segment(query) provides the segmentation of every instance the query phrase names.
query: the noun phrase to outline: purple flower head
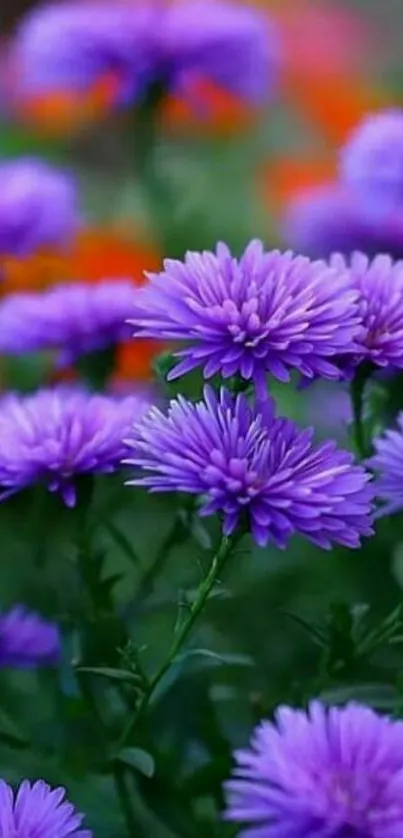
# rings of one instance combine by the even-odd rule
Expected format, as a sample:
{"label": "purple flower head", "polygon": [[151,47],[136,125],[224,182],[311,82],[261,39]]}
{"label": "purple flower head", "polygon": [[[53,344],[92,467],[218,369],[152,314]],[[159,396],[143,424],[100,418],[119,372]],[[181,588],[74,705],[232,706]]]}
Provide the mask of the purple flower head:
{"label": "purple flower head", "polygon": [[282,706],[277,710],[274,723],[264,721],[255,729],[249,748],[235,753],[236,766],[231,780],[226,784],[227,800],[226,819],[243,824],[239,838],[399,838],[403,821],[403,723],[380,715],[367,707],[352,703],[342,707],[327,708],[319,702],[312,702],[307,712]]}
{"label": "purple flower head", "polygon": [[0,616],[0,667],[29,668],[39,665],[55,665],[60,657],[61,643],[58,627],[53,623],[47,622],[38,615],[25,609],[25,607],[20,605],[13,608],[8,612]]}
{"label": "purple flower head", "polygon": [[360,347],[358,355],[359,360],[367,360],[380,367],[388,367],[403,368],[403,261],[393,262],[389,255],[378,255],[371,261],[361,253],[354,253],[348,263],[340,254],[334,254],[330,261],[331,266],[340,272],[349,266],[351,286],[358,291],[362,330],[357,342]]}
{"label": "purple flower head", "polygon": [[403,110],[398,109],[382,112],[365,118],[355,130],[342,151],[340,165],[341,180],[362,200],[363,211],[375,220],[403,210]]}
{"label": "purple flower head", "polygon": [[186,348],[176,354],[183,359],[170,373],[170,378],[176,378],[201,365],[207,379],[219,372],[225,378],[237,375],[253,380],[260,390],[266,389],[265,377],[267,372],[282,381],[288,381],[293,368],[309,379],[318,376],[337,379],[339,373],[332,360],[333,356],[356,351],[355,338],[358,332],[357,292],[349,286],[347,269],[335,270],[323,263],[277,251],[265,252],[261,242],[252,240],[239,261],[233,258],[225,245],[219,243],[216,253],[187,253],[184,263],[166,259],[163,273],[149,275],[150,283],[138,289],[133,321],[136,336],[186,342]]}
{"label": "purple flower head", "polygon": [[59,350],[61,363],[69,364],[83,354],[111,346],[129,337],[131,330],[126,321],[132,312],[135,299],[135,288],[129,280],[116,281],[112,280],[93,285],[77,284],[61,285],[41,293],[21,293],[8,296],[0,305],[0,351],[4,354],[18,354],[32,351]]}
{"label": "purple flower head", "polygon": [[49,248],[68,245],[78,228],[79,216],[76,187],[73,179],[66,173],[52,168],[44,163],[33,159],[24,158],[14,162],[0,163],[0,255],[24,256],[41,248]]}
{"label": "purple flower head", "polygon": [[362,202],[358,201],[347,188],[333,183],[306,191],[292,201],[283,220],[282,233],[285,242],[295,250],[314,258],[328,258],[334,251],[349,255],[358,250],[372,256],[378,253],[388,253],[396,258],[403,257],[403,212],[383,218],[370,218]]}
{"label": "purple flower head", "polygon": [[131,97],[143,82],[148,70],[149,61],[147,39],[152,16],[150,7],[136,8],[134,3],[120,2],[115,3],[101,2],[97,3],[74,0],[70,2],[42,5],[28,13],[23,19],[16,36],[15,53],[20,86],[23,92],[38,94],[61,90],[86,91],[111,74],[118,80],[120,89],[119,96],[124,99]]}
{"label": "purple flower head", "polygon": [[123,457],[128,450],[122,439],[127,436],[133,423],[149,405],[144,398],[133,396],[121,399],[100,395],[95,395],[65,387],[58,387],[53,389],[43,390],[29,396],[9,395],[0,399],[0,500],[38,482],[45,483],[50,491],[59,492],[67,506],[74,506],[76,499],[75,481],[81,474],[107,474],[117,470]]}
{"label": "purple flower head", "polygon": [[89,89],[100,80],[111,74],[118,80],[120,88],[119,97],[124,102],[140,96],[154,82],[159,81],[172,88],[186,90],[187,83],[195,76],[203,75],[247,99],[259,99],[266,96],[278,60],[276,38],[263,14],[234,3],[216,0],[193,0],[170,3],[147,0],[139,4],[126,2],[108,3],[78,2],[74,0],[53,5],[44,5],[25,16],[16,37],[15,52],[21,88],[30,94],[63,89],[82,91]]}
{"label": "purple flower head", "polygon": [[204,77],[210,79],[221,87],[247,100],[258,101],[266,98],[277,72],[279,61],[279,46],[274,28],[269,24],[267,15],[242,5],[224,0],[178,0],[165,6],[165,17],[160,24],[158,40],[154,42],[156,61],[161,65],[160,75],[170,78],[172,87],[186,92],[186,84],[194,78]]}
{"label": "purple flower head", "polygon": [[31,783],[24,779],[15,795],[11,788],[4,780],[0,780],[0,832],[2,836],[13,836],[13,838],[55,838],[91,838],[92,834],[89,830],[81,829],[84,816],[76,811],[74,806],[65,799],[66,792],[64,788],[58,788],[52,789],[48,784],[41,780]]}
{"label": "purple flower head", "polygon": [[181,397],[171,402],[167,415],[154,406],[136,425],[128,442],[134,449],[134,454],[127,462],[141,468],[145,473],[131,481],[132,485],[144,486],[155,492],[183,492],[203,496],[202,516],[219,513],[223,516],[225,534],[231,534],[236,528],[242,515],[247,514],[254,539],[261,547],[271,541],[281,548],[286,548],[290,536],[297,532],[326,550],[335,542],[354,548],[359,546],[360,535],[371,535],[370,517],[372,490],[368,484],[369,476],[360,466],[354,465],[351,454],[338,449],[332,441],[315,447],[312,441],[312,430],[299,430],[289,419],[275,418],[272,401],[267,401],[258,408],[250,406],[244,394],[234,397],[223,389],[218,399],[210,387],[205,387],[205,401],[194,404]]}
{"label": "purple flower head", "polygon": [[388,430],[381,436],[373,441],[375,453],[368,461],[367,465],[379,474],[374,484],[377,497],[382,501],[381,515],[395,514],[403,509],[403,482],[402,478],[403,470],[403,412],[397,416],[397,428]]}

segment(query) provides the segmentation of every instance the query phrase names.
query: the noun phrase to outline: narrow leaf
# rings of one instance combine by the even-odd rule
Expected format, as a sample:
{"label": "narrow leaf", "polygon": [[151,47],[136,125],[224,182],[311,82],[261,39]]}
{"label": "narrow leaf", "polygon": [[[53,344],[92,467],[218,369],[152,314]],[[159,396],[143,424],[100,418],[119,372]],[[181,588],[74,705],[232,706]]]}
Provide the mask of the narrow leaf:
{"label": "narrow leaf", "polygon": [[129,766],[146,777],[151,778],[155,772],[155,763],[153,758],[150,753],[140,748],[129,747],[131,748],[125,748],[118,752],[115,759]]}
{"label": "narrow leaf", "polygon": [[129,561],[132,564],[137,568],[141,567],[141,561],[133,547],[129,538],[110,521],[105,521],[104,526],[107,530],[123,553]]}

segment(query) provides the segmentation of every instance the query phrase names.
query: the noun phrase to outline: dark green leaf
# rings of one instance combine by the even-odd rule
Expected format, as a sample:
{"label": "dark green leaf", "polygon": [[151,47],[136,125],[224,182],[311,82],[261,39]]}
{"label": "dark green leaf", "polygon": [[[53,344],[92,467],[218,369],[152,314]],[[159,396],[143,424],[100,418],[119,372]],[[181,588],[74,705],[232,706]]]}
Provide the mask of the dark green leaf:
{"label": "dark green leaf", "polygon": [[88,674],[109,679],[109,680],[119,682],[128,682],[134,684],[139,684],[141,680],[140,676],[132,672],[106,667],[96,668],[98,667],[88,667],[77,667],[76,671],[80,673]]}

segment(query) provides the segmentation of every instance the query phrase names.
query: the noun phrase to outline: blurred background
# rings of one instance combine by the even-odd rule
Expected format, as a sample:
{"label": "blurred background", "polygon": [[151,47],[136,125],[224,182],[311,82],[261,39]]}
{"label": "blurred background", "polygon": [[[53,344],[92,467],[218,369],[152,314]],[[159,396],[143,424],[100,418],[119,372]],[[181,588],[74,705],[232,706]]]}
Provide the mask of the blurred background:
{"label": "blurred background", "polygon": [[[293,247],[310,255],[322,255],[341,239],[321,235],[324,213],[305,210],[323,189],[338,189],[340,149],[365,114],[403,105],[403,5],[401,0],[268,0],[259,4],[277,30],[280,55],[276,81],[266,103],[254,107],[205,79],[196,79],[191,101],[172,94],[165,101],[155,143],[156,193],[139,175],[133,113],[112,108],[109,82],[82,98],[58,93],[26,99],[18,90],[18,69],[9,58],[14,34],[25,11],[35,5],[27,0],[1,0],[1,68],[0,160],[34,155],[73,172],[78,181],[83,224],[68,252],[46,249],[23,258],[2,254],[4,279],[1,293],[43,289],[65,279],[97,282],[104,278],[128,276],[142,283],[144,270],[158,270],[164,256],[182,257],[187,249],[213,248],[221,238],[238,253],[251,237],[261,237],[268,246]],[[396,671],[401,665],[395,648],[354,668],[347,658],[354,617],[369,613],[369,624],[381,619],[402,600],[403,572],[401,547],[390,552],[391,536],[403,544],[403,527],[395,522],[380,526],[377,537],[356,554],[337,548],[328,554],[296,539],[285,555],[272,548],[240,552],[223,589],[210,605],[206,625],[197,633],[197,645],[235,656],[224,671],[202,660],[168,688],[155,711],[152,734],[157,738],[165,771],[183,783],[184,795],[194,794],[207,825],[205,834],[212,836],[208,797],[228,772],[231,746],[245,742],[252,724],[280,701],[298,702],[314,691],[321,651],[313,639],[312,623],[320,622],[331,635],[336,664],[326,691],[333,690],[333,700],[352,694],[384,709],[396,702]],[[62,769],[48,759],[49,740],[56,735],[51,723],[49,682],[39,683],[35,708],[30,707],[33,674],[16,675],[21,716],[30,715],[33,728],[42,730],[39,753],[1,749],[1,774],[12,779],[44,773],[51,781],[66,781],[99,837],[117,832],[113,794],[105,778],[88,778],[77,753],[69,754]],[[26,561],[31,529],[17,500],[0,507],[5,562],[0,564],[0,591],[6,605],[20,597],[52,618],[68,613],[76,596],[65,561],[70,536],[66,522],[48,533],[48,549],[55,558],[46,581]],[[174,549],[153,595],[131,617],[136,646],[146,645],[152,660],[159,659],[171,626],[180,588],[196,586],[207,553],[186,543]],[[274,389],[282,411],[315,428],[318,438],[332,437],[348,445],[349,398],[343,387],[320,384],[304,391],[278,385]],[[151,499],[138,492],[122,490],[114,521],[134,539],[144,567],[151,563],[169,529],[174,511],[174,499]],[[156,346],[120,345],[110,385],[123,391],[151,384]],[[1,359],[2,384],[30,391],[44,380],[71,379],[75,372],[49,370],[46,358]],[[122,608],[140,583],[139,570],[128,566],[123,550],[113,548],[113,570],[123,574],[118,589]],[[371,252],[375,243],[366,219],[359,219],[353,244]],[[142,789],[151,811],[166,802],[160,790],[143,778]],[[150,821],[143,817],[158,838],[186,834]],[[15,710],[15,696],[1,680],[6,711]],[[403,255],[403,236],[389,245],[388,232],[381,246]],[[331,209],[331,222],[344,221],[344,202]],[[70,724],[83,735],[82,721],[72,705]],[[201,381],[193,379],[177,386],[195,394]],[[215,766],[204,786],[201,769],[210,759]],[[100,535],[103,545],[111,547],[106,534]]]}

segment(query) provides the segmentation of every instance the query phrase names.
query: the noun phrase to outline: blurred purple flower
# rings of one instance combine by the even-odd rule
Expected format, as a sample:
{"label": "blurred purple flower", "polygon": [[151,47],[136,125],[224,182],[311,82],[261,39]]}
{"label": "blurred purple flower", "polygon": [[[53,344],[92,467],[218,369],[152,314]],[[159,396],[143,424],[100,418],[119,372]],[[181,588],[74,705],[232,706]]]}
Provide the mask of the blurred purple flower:
{"label": "blurred purple flower", "polygon": [[65,798],[66,792],[64,788],[58,788],[52,789],[48,784],[41,780],[31,783],[24,779],[15,795],[12,789],[4,780],[0,780],[0,834],[5,837],[9,836],[15,838],[66,838],[91,838],[92,832],[81,828],[84,816],[78,813],[73,806]]}
{"label": "blurred purple flower", "polygon": [[34,159],[23,158],[13,162],[0,163],[0,255],[24,256],[39,249],[68,245],[77,230],[80,222],[76,189],[74,181],[68,174]]}
{"label": "blurred purple flower", "polygon": [[188,345],[176,355],[183,359],[170,373],[170,378],[176,378],[201,365],[207,379],[219,372],[225,378],[237,375],[253,380],[261,392],[266,388],[266,372],[283,381],[289,381],[291,369],[297,370],[308,379],[317,376],[336,379],[340,373],[332,361],[335,355],[356,351],[355,340],[358,330],[357,292],[348,285],[348,270],[334,270],[322,262],[312,263],[306,258],[276,251],[264,252],[262,242],[252,241],[238,262],[225,245],[219,243],[216,253],[187,253],[184,263],[167,259],[162,273],[149,275],[150,283],[138,289],[132,322],[135,327],[135,335],[171,341],[185,341]]}
{"label": "blurred purple flower", "polygon": [[353,132],[342,151],[340,165],[340,175],[342,182],[346,184],[362,202],[362,211],[375,221],[403,211],[403,110],[397,109],[382,112],[366,117]]}
{"label": "blurred purple flower", "polygon": [[356,199],[348,189],[338,184],[334,183],[306,191],[294,200],[289,206],[282,224],[282,236],[288,246],[313,258],[328,258],[334,251],[349,255],[358,250],[370,256],[380,253],[387,253],[396,258],[403,257],[403,212],[376,219],[369,217],[362,203]]}
{"label": "blurred purple flower", "polygon": [[24,606],[18,605],[6,613],[0,615],[0,667],[29,668],[39,665],[55,665],[60,657],[61,643],[59,631],[57,625],[46,621],[36,614],[27,610]]}
{"label": "blurred purple flower", "polygon": [[340,707],[327,708],[319,702],[312,702],[307,712],[284,706],[278,707],[274,722],[263,721],[254,731],[250,748],[235,753],[236,766],[231,780],[226,785],[227,800],[226,819],[242,824],[239,838],[348,838],[398,838],[403,822],[403,723],[380,715],[368,707],[353,703]]}
{"label": "blurred purple flower", "polygon": [[362,331],[357,341],[359,345],[358,360],[367,360],[379,367],[403,368],[403,261],[393,262],[389,255],[378,255],[372,261],[361,253],[354,253],[349,261],[339,254],[334,254],[330,260],[330,265],[337,271],[343,271],[348,267],[350,271],[350,282],[359,295],[359,308],[361,319]]}
{"label": "blurred purple flower", "polygon": [[192,77],[203,75],[247,99],[259,99],[266,96],[278,60],[276,39],[263,13],[233,3],[208,0],[190,0],[186,2],[167,3],[150,0],[138,4],[125,2],[78,3],[73,1],[53,5],[44,5],[26,15],[16,35],[15,52],[21,87],[29,93],[39,93],[59,89],[87,90],[110,73],[120,82],[120,99],[126,101],[141,95],[153,82],[164,82],[167,88],[183,89]]}
{"label": "blurred purple flower", "polygon": [[332,383],[320,381],[310,389],[303,401],[303,412],[304,420],[315,427],[322,435],[331,436],[346,436],[347,426],[352,422],[353,414],[350,392],[339,383]]}
{"label": "blurred purple flower", "polygon": [[134,396],[118,399],[101,395],[95,395],[65,387],[43,390],[28,396],[6,395],[0,401],[0,501],[35,483],[45,483],[50,491],[59,492],[67,506],[74,506],[76,501],[75,479],[84,474],[108,474],[118,469],[121,461],[128,449],[122,440],[129,432],[133,422],[141,416],[148,406],[145,399]]}
{"label": "blurred purple flower", "polygon": [[20,293],[6,297],[0,305],[0,351],[4,354],[19,354],[32,351],[59,350],[61,363],[69,364],[83,354],[109,347],[130,337],[131,330],[126,321],[132,313],[135,299],[135,288],[129,280],[118,281],[113,280],[89,285],[82,284],[60,285],[40,293]]}
{"label": "blurred purple flower", "polygon": [[201,514],[205,516],[219,512],[223,515],[225,535],[235,530],[243,514],[247,513],[254,540],[262,547],[271,541],[281,548],[285,548],[291,535],[299,533],[323,548],[329,549],[334,542],[353,548],[358,547],[360,536],[372,534],[370,518],[372,490],[368,484],[369,476],[361,467],[354,464],[351,454],[338,449],[332,441],[315,447],[312,442],[312,430],[301,431],[290,420],[274,417],[273,402],[267,401],[259,407],[251,407],[244,395],[234,397],[223,389],[218,399],[211,388],[205,387],[205,401],[194,404],[181,397],[171,403],[166,416],[155,406],[135,425],[128,442],[134,449],[134,454],[126,462],[145,471],[128,484],[148,487],[153,492],[183,492],[205,496]]}
{"label": "blurred purple flower", "polygon": [[375,453],[367,462],[368,466],[379,474],[374,483],[376,495],[382,503],[379,514],[383,516],[396,513],[403,509],[403,482],[402,478],[403,470],[403,412],[397,416],[397,428],[387,430],[382,436],[372,441]]}

